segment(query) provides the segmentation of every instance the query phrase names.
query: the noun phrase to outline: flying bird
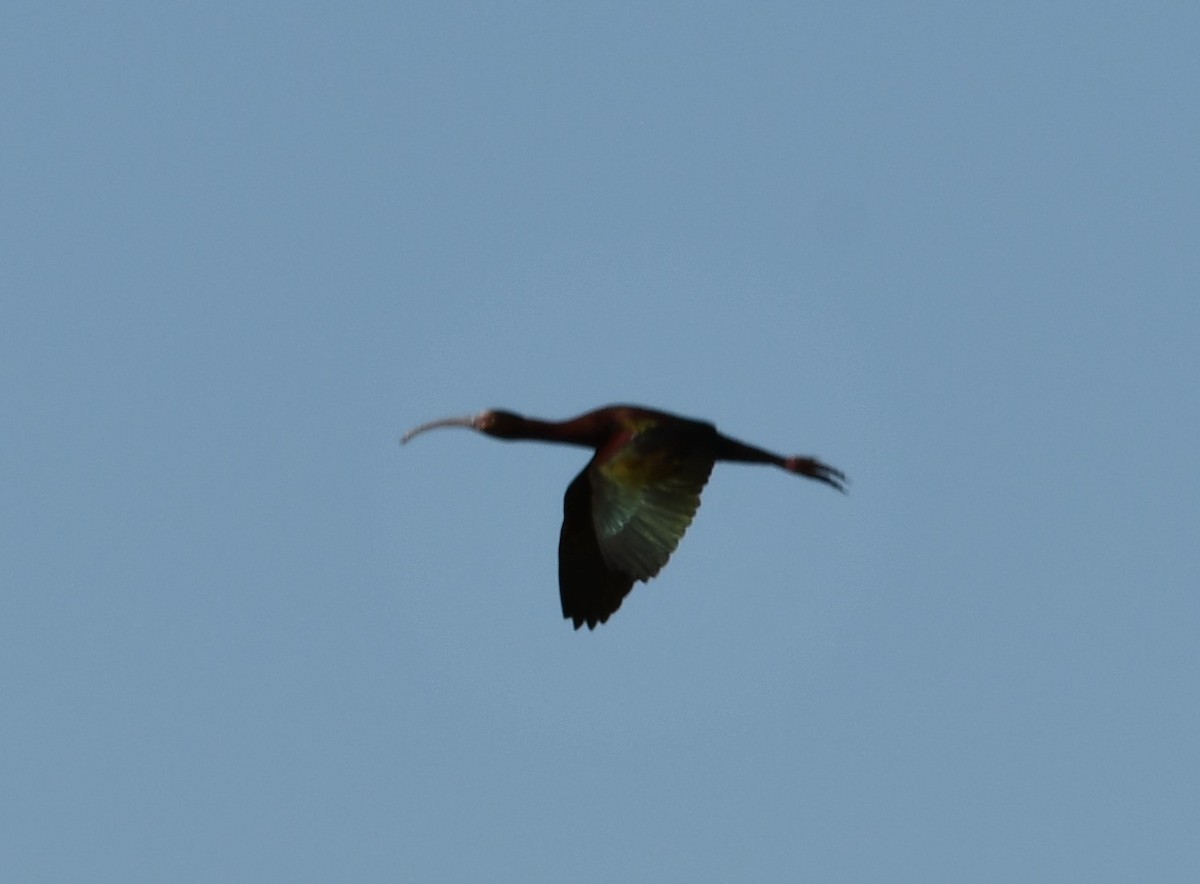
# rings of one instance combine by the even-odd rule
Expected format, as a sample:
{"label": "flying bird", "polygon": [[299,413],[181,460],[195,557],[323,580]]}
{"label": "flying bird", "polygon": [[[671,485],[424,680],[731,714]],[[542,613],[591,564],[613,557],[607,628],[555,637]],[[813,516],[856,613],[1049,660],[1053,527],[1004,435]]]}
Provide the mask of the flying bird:
{"label": "flying bird", "polygon": [[531,440],[575,445],[595,449],[591,460],[567,488],[559,544],[559,586],[563,614],[578,629],[586,623],[590,630],[605,622],[619,607],[635,581],[645,582],[658,574],[676,548],[699,507],[701,492],[716,461],[770,464],[845,492],[846,477],[841,471],[808,456],[781,456],[720,434],[712,423],[631,405],[611,405],[559,423],[534,419],[503,410],[487,410],[473,416],[449,418],[423,423],[402,436],[402,444],[428,430],[445,427],[465,427],[502,440]]}

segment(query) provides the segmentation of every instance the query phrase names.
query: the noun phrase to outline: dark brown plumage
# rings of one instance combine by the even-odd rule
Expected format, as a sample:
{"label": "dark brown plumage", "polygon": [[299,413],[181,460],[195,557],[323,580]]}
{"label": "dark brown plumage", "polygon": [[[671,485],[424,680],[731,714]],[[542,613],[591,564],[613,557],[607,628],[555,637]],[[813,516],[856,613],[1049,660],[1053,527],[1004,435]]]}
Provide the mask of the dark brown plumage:
{"label": "dark brown plumage", "polygon": [[597,409],[564,422],[547,422],[492,409],[471,417],[443,419],[420,425],[402,437],[402,443],[427,430],[454,426],[467,427],[499,439],[556,442],[592,448],[595,455],[567,488],[559,547],[559,583],[563,614],[577,629],[586,623],[590,630],[616,612],[636,581],[647,581],[659,572],[674,551],[699,507],[700,494],[717,460],[769,464],[845,491],[845,475],[812,457],[783,457],[725,436],[709,423],[627,404]]}

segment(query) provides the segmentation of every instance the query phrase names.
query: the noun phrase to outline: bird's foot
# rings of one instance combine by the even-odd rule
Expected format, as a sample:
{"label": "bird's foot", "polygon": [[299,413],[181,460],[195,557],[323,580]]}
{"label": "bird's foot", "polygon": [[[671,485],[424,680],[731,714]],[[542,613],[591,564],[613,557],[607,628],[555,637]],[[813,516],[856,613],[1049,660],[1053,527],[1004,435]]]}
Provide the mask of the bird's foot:
{"label": "bird's foot", "polygon": [[848,480],[843,472],[814,458],[808,457],[793,456],[786,459],[784,466],[788,471],[826,484],[846,494],[845,486]]}

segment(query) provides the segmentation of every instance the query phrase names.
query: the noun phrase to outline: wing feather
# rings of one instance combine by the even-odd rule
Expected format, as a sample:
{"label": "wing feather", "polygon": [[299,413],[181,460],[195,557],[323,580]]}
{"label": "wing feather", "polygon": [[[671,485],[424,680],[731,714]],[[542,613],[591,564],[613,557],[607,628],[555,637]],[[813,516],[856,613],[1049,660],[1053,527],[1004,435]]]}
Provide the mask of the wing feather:
{"label": "wing feather", "polygon": [[609,452],[602,449],[568,487],[564,500],[564,517],[559,546],[560,593],[564,617],[571,618],[578,629],[584,622],[591,628],[606,621],[619,607],[635,581],[645,581],[656,575],[670,558],[693,519],[715,461],[716,431],[711,425],[694,422],[675,422],[642,426]]}
{"label": "wing feather", "polygon": [[634,583],[634,578],[609,567],[601,554],[592,515],[592,491],[588,467],[571,482],[564,499],[564,519],[560,535],[559,552],[559,584],[563,616],[572,620],[576,630],[585,624],[591,629],[607,620],[619,607]]}
{"label": "wing feather", "polygon": [[590,473],[593,492],[593,512],[600,552],[610,567],[643,581],[655,576],[667,562],[694,518],[700,504],[700,494],[711,473],[713,462],[711,454],[700,450],[674,452],[669,456],[656,455],[655,475],[641,480],[630,480],[627,459],[636,457],[636,453],[619,455],[614,461],[594,469]]}

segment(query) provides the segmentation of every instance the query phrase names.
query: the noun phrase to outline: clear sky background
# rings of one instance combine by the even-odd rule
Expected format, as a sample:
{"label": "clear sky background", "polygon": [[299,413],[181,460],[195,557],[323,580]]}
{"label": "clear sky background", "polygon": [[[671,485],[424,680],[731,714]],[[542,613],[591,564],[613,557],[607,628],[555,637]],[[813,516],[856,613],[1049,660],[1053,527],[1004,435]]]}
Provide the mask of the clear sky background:
{"label": "clear sky background", "polygon": [[[7,881],[827,882],[1200,881],[1200,50],[1200,6],[1188,3],[343,3],[8,3],[0,13],[0,422],[0,879]],[[787,453],[815,453],[850,474],[848,497],[768,468],[718,464],[696,521],[669,566],[594,634],[561,620],[555,570],[562,494],[588,452],[448,431],[397,445],[414,423],[493,406],[558,419],[616,400],[708,418],[732,435]]]}

